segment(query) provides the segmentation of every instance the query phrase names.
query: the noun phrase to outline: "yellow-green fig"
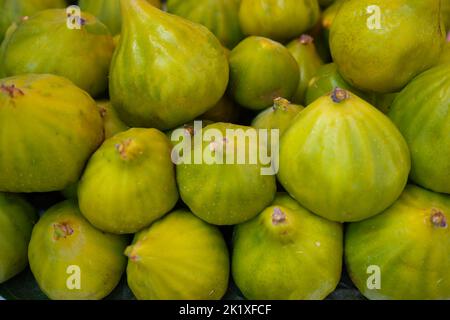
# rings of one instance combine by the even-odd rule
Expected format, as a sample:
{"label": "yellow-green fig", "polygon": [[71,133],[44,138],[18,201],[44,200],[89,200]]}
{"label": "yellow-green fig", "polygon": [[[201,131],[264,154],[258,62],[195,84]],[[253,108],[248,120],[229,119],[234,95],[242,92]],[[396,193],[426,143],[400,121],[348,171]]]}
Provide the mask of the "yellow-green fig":
{"label": "yellow-green fig", "polygon": [[78,181],[86,162],[91,155],[103,141],[103,130],[102,121],[94,100],[85,92],[77,87],[67,79],[52,75],[34,75],[30,74],[0,79],[0,146],[0,191],[13,192],[40,192],[59,191]]}
{"label": "yellow-green fig", "polygon": [[439,59],[444,42],[445,34],[445,29],[440,18],[441,0],[348,0],[342,4],[334,20],[330,33],[330,46],[333,58],[342,76],[352,85],[363,90],[381,93],[397,92],[405,86],[412,78],[436,64]]}
{"label": "yellow-green fig", "polygon": [[0,284],[8,280],[25,269],[28,263],[28,246],[34,224],[37,219],[36,213],[32,206],[26,202],[23,198],[17,195],[4,193],[0,193],[0,280]]}
{"label": "yellow-green fig", "polygon": [[[120,0],[79,0],[78,4],[81,9],[94,15],[102,21],[109,29],[113,35],[118,35],[121,31],[122,21],[122,17],[120,5]],[[151,4],[159,8],[161,7],[161,0],[146,0]]]}
{"label": "yellow-green fig", "polygon": [[320,12],[320,8],[317,0],[242,0],[239,13],[240,22],[244,34],[248,35],[265,37],[279,41],[288,40],[293,38],[299,36],[315,25],[319,18]]}
{"label": "yellow-green fig", "polygon": [[127,248],[126,253],[129,259],[127,270],[128,285],[139,300],[218,300],[222,298],[228,288],[229,268],[229,259],[227,247],[219,229],[204,222],[187,211],[177,210],[155,223],[147,229],[136,234],[133,244]]}
{"label": "yellow-green fig", "polygon": [[346,265],[351,278],[360,291],[369,299],[386,300],[450,300],[450,294],[450,196],[429,191],[409,184],[398,200],[389,208],[379,215],[364,221],[352,223],[348,226],[345,238],[345,251]]}
{"label": "yellow-green fig", "polygon": [[76,204],[67,201],[56,205],[45,212],[33,229],[28,254],[31,270],[40,288],[49,298],[57,300],[93,300],[105,298],[117,285],[126,267],[126,257],[123,253],[127,244],[126,237],[115,235],[107,234],[95,228],[82,216]]}
{"label": "yellow-green fig", "polygon": [[155,129],[142,129],[134,128],[124,132],[120,133],[105,141],[103,145],[97,150],[89,161],[80,181],[78,189],[78,195],[81,212],[94,226],[106,232],[122,234],[127,233],[134,233],[142,229],[171,210],[175,205],[178,199],[174,166],[171,160],[171,144],[163,133]]}
{"label": "yellow-green fig", "polygon": [[141,127],[153,127],[163,130],[170,129],[193,120],[215,105],[223,95],[227,86],[229,70],[226,54],[217,38],[205,27],[177,16],[166,13],[152,6],[144,0],[122,0],[123,26],[120,40],[112,62],[110,77],[110,91],[111,101],[121,118],[127,125]]}
{"label": "yellow-green fig", "polygon": [[38,12],[46,9],[57,8],[63,8],[67,5],[65,0],[0,0],[0,44],[3,39],[3,37],[10,25],[15,22],[19,22],[21,18],[32,15]]}
{"label": "yellow-green fig", "polygon": [[281,139],[279,180],[284,187],[302,206],[319,215],[330,220],[342,222],[362,220],[378,214],[387,208],[399,197],[407,182],[411,164],[409,150],[404,138],[388,117],[371,105],[348,91],[336,87],[333,92],[318,99],[300,113]]}
{"label": "yellow-green fig", "polygon": [[343,249],[343,232],[341,224],[324,219],[311,213],[286,194],[278,194],[274,202],[253,219],[236,227],[233,239],[232,273],[235,281],[239,288],[248,299],[261,300],[278,300],[282,299],[299,300],[316,300],[323,299],[334,290],[339,282],[341,276]]}
{"label": "yellow-green fig", "polygon": [[103,123],[105,139],[109,139],[118,133],[129,130],[129,127],[125,124],[124,124],[117,114],[116,110],[115,110],[110,101],[104,100],[96,102],[103,120]]}
{"label": "yellow-green fig", "polygon": [[54,74],[67,78],[94,97],[98,96],[106,91],[108,83],[108,72],[114,49],[113,39],[106,26],[101,23],[97,18],[87,13],[81,13],[81,17],[71,16],[63,9],[52,9],[39,12],[11,27],[8,31],[0,50],[0,73],[5,77],[29,73]]}

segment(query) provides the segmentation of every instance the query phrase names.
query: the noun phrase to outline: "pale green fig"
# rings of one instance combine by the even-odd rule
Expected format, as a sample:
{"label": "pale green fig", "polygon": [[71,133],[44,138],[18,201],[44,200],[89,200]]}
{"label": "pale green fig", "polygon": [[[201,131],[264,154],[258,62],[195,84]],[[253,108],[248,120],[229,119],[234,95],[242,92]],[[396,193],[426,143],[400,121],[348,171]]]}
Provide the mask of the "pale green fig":
{"label": "pale green fig", "polygon": [[450,300],[450,294],[450,196],[429,191],[409,184],[398,200],[390,207],[379,215],[363,221],[349,224],[345,238],[345,251],[346,265],[351,278],[357,287],[367,298],[377,300]]}
{"label": "pale green fig", "polygon": [[167,6],[168,12],[175,14],[195,22],[202,24],[212,31],[222,43],[224,45],[229,48],[232,48],[244,38],[240,26],[238,14],[241,0],[167,0]]}
{"label": "pale green fig", "polygon": [[0,43],[2,42],[4,35],[11,24],[15,22],[19,22],[21,18],[32,15],[38,12],[46,9],[57,8],[63,8],[67,5],[65,0],[0,0]]}
{"label": "pale green fig", "polygon": [[320,8],[317,0],[242,0],[239,13],[240,23],[244,34],[248,35],[265,37],[280,41],[291,39],[300,35],[314,26],[319,18],[320,12]]}
{"label": "pale green fig", "polygon": [[25,201],[22,197],[12,194],[0,193],[0,280],[0,284],[10,279],[25,269],[28,263],[28,246],[34,224],[37,219],[36,213],[32,206]]}
{"label": "pale green fig", "polygon": [[[263,163],[261,154],[267,155],[267,147],[258,140],[258,130],[249,127],[223,123],[216,123],[203,128],[201,132],[194,132],[193,138],[189,135],[184,141],[193,140],[192,152],[187,148],[174,150],[175,154],[180,154],[180,159],[177,159],[177,179],[181,197],[195,215],[212,224],[221,225],[232,225],[244,222],[254,217],[265,207],[272,202],[276,192],[276,183],[274,175],[266,174],[264,169],[270,169],[270,163]],[[202,155],[202,159],[198,159],[197,153]],[[211,135],[217,134],[212,141]],[[184,146],[186,142],[176,146]],[[245,136],[255,137],[246,139]]]}
{"label": "pale green fig", "polygon": [[0,148],[0,185],[0,191],[13,192],[40,192],[59,191],[78,181],[86,162],[91,155],[103,141],[103,130],[102,121],[95,102],[88,94],[77,87],[67,79],[52,75],[23,75],[0,80]]}
{"label": "pale green fig", "polygon": [[229,69],[225,52],[216,37],[205,27],[176,16],[164,12],[150,5],[144,0],[122,0],[123,26],[120,40],[113,59],[110,74],[110,91],[111,101],[121,118],[127,125],[141,127],[153,127],[163,130],[173,128],[196,118],[215,105],[223,95],[227,86],[229,75]]}
{"label": "pale green fig", "polygon": [[[94,15],[107,26],[113,35],[117,35],[121,33],[122,19],[120,4],[120,0],[79,0],[78,4],[81,9]],[[159,8],[161,7],[161,0],[146,0],[151,4]]]}
{"label": "pale green fig", "polygon": [[318,99],[300,113],[281,139],[279,180],[286,190],[303,206],[315,213],[330,220],[342,222],[363,220],[381,212],[391,205],[400,195],[406,185],[410,168],[410,156],[407,144],[401,134],[388,117],[374,107],[350,92],[337,88],[332,93]]}
{"label": "pale green fig", "polygon": [[295,59],[299,67],[299,72],[300,76],[299,81],[298,88],[292,99],[293,103],[303,104],[305,103],[306,93],[310,80],[317,72],[320,66],[324,64],[316,49],[314,42],[314,38],[308,35],[303,35],[299,38],[294,40],[287,45],[287,48]]}
{"label": "pale green fig", "polygon": [[35,226],[33,230],[28,250],[28,254],[31,270],[40,288],[50,299],[59,300],[95,300],[104,298],[117,286],[126,267],[126,257],[123,253],[127,244],[127,238],[122,236],[107,234],[95,228],[83,217],[75,203],[67,201],[51,207],[41,218]]}
{"label": "pale green fig", "polygon": [[139,300],[218,300],[222,298],[228,288],[229,268],[229,259],[227,247],[219,229],[206,223],[187,211],[178,210],[155,222],[148,228],[136,234],[132,245],[127,248],[126,254],[129,258],[127,270],[128,285]]}
{"label": "pale green fig", "polygon": [[441,0],[348,0],[343,3],[334,20],[330,33],[330,46],[333,58],[342,76],[352,85],[362,90],[382,93],[399,92],[409,81],[422,72],[437,64],[444,44],[445,29],[440,18]]}
{"label": "pale green fig", "polygon": [[120,133],[109,139],[96,151],[89,161],[80,181],[78,189],[78,194],[80,209],[84,216],[96,227],[107,232],[121,234],[134,233],[142,229],[161,217],[174,207],[178,199],[174,166],[171,160],[171,144],[163,133],[155,129],[133,129]]}
{"label": "pale green fig", "polygon": [[296,61],[289,51],[281,44],[275,41],[261,37],[249,37],[244,40],[231,51],[230,58],[230,81],[229,90],[235,101],[244,107],[255,110],[261,110],[267,108],[272,104],[274,99],[281,97],[289,99],[294,95],[298,87],[299,77],[299,68]]}
{"label": "pale green fig", "polygon": [[0,72],[5,77],[29,73],[47,74],[53,74],[68,78],[76,85],[95,97],[105,92],[108,84],[108,72],[114,49],[113,39],[107,28],[95,17],[87,13],[82,13],[80,21],[74,20],[73,28],[68,28],[68,18],[66,10],[60,9],[51,9],[42,11],[11,27],[0,49]]}
{"label": "pale green fig", "polygon": [[110,102],[106,100],[97,101],[97,105],[100,111],[100,115],[102,116],[103,122],[105,139],[109,139],[118,133],[129,130],[129,127],[125,124],[124,124],[117,114],[116,110],[114,108]]}
{"label": "pale green fig", "polygon": [[286,194],[278,194],[273,203],[253,219],[236,227],[233,239],[232,271],[234,280],[247,299],[259,300],[278,300],[282,299],[299,300],[316,300],[323,299],[334,290],[339,282],[341,276],[343,249],[343,229],[341,224],[324,219],[311,213]]}

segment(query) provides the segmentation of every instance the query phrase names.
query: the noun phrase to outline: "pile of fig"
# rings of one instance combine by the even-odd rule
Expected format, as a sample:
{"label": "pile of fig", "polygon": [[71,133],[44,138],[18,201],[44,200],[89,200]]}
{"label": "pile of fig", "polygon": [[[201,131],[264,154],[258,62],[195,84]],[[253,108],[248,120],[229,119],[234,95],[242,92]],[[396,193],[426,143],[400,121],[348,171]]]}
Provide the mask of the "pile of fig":
{"label": "pile of fig", "polygon": [[124,282],[138,300],[219,300],[235,289],[243,298],[258,300],[293,300],[334,298],[342,278],[367,299],[450,299],[450,0],[441,0],[81,0],[0,0],[0,263],[0,290],[29,269],[43,294],[50,299],[104,299]]}

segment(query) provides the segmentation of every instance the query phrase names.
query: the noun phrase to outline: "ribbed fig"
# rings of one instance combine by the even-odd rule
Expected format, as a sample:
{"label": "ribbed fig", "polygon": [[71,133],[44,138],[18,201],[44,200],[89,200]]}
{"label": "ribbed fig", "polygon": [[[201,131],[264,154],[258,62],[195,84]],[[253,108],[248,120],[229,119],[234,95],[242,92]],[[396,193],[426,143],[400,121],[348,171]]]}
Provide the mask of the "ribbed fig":
{"label": "ribbed fig", "polygon": [[67,79],[52,75],[23,75],[0,80],[0,151],[0,191],[13,192],[38,192],[59,191],[78,181],[81,172],[87,160],[102,142],[103,138],[103,130],[102,121],[95,102],[88,94],[77,87]]}
{"label": "ribbed fig", "polygon": [[222,235],[217,228],[204,222],[187,211],[177,210],[156,222],[148,228],[136,234],[133,244],[126,249],[126,253],[129,259],[127,270],[128,284],[137,298],[143,300],[218,300],[222,298],[228,288],[229,268],[229,260],[228,251]]}
{"label": "ribbed fig", "polygon": [[25,201],[22,197],[12,194],[0,193],[0,280],[0,284],[8,280],[25,269],[28,263],[28,246],[33,226],[37,218],[36,213],[32,206]]}
{"label": "ribbed fig", "polygon": [[9,30],[0,50],[0,73],[5,77],[29,73],[53,74],[68,78],[79,87],[95,97],[105,92],[107,88],[109,68],[114,49],[113,39],[106,26],[93,16],[87,13],[82,13],[80,20],[74,20],[73,26],[69,29],[67,12],[63,9],[53,9],[40,12],[20,22]]}
{"label": "ribbed fig", "polygon": [[234,280],[246,298],[259,300],[298,299],[314,300],[323,299],[335,289],[341,276],[343,248],[343,235],[342,226],[338,223],[326,220],[311,213],[286,194],[278,194],[273,203],[253,219],[236,227],[233,240],[232,272]]}
{"label": "ribbed fig", "polygon": [[280,41],[289,40],[302,34],[315,25],[319,18],[320,12],[319,4],[317,0],[241,0],[241,4],[239,14],[241,26],[244,34],[248,35],[265,37]]}
{"label": "ribbed fig", "polygon": [[389,116],[397,126],[405,138],[411,151],[412,162],[411,179],[416,183],[426,188],[437,192],[450,193],[450,64],[445,64],[429,70],[417,77],[404,88],[394,101],[390,111]]}
{"label": "ribbed fig", "polygon": [[82,216],[76,204],[68,201],[56,205],[45,212],[33,229],[28,254],[31,270],[42,291],[51,299],[60,300],[93,300],[105,298],[117,285],[126,267],[126,258],[123,253],[127,244],[127,237],[107,234],[95,228]]}
{"label": "ribbed fig", "polygon": [[[120,0],[79,0],[78,4],[82,10],[90,13],[94,15],[102,21],[109,29],[113,35],[118,35],[121,31],[122,21],[122,17],[120,5]],[[161,0],[146,0],[151,4],[159,8],[161,7]]]}
{"label": "ribbed fig", "polygon": [[178,200],[174,166],[171,160],[171,144],[164,134],[155,129],[140,129],[134,128],[116,135],[109,139],[97,150],[89,161],[80,181],[78,189],[78,195],[81,212],[94,226],[106,232],[122,234],[127,233],[134,233],[142,229],[171,210]]}
{"label": "ribbed fig", "polygon": [[279,180],[286,190],[304,207],[321,216],[334,221],[358,221],[378,214],[391,205],[400,195],[406,185],[410,168],[410,156],[407,144],[398,130],[388,117],[372,106],[352,93],[337,87],[332,93],[316,100],[298,115],[295,121],[281,138]]}
{"label": "ribbed fig", "polygon": [[123,25],[121,37],[112,62],[110,80],[110,89],[111,101],[123,121],[130,126],[152,127],[164,130],[173,128],[194,119],[215,105],[223,95],[227,86],[229,70],[226,55],[219,41],[207,28],[179,17],[164,12],[150,5],[144,0],[122,0]]}
{"label": "ribbed fig", "polygon": [[241,0],[167,0],[167,6],[168,12],[175,14],[190,20],[204,25],[214,33],[225,47],[232,48],[244,38],[240,26],[238,14]]}
{"label": "ribbed fig", "polygon": [[360,291],[369,299],[420,300],[450,300],[450,196],[436,193],[411,185],[409,185],[398,200],[389,208],[380,215],[361,222],[351,223],[348,227],[345,239],[345,250],[346,264],[351,278]]}
{"label": "ribbed fig", "polygon": [[261,110],[267,108],[272,105],[274,99],[280,97],[290,99],[295,93],[297,89],[299,80],[299,70],[297,62],[291,54],[282,44],[263,37],[249,37],[244,40],[237,46],[232,51],[230,55],[230,85],[229,90],[235,101],[244,107],[256,110]]}

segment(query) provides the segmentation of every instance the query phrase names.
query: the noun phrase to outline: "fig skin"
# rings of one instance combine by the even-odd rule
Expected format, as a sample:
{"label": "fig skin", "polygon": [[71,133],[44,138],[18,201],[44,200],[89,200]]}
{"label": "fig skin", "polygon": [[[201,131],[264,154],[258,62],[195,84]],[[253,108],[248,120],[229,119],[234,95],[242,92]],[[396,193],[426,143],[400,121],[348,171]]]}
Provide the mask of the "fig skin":
{"label": "fig skin", "polygon": [[106,140],[121,132],[127,131],[129,128],[119,117],[116,111],[112,105],[110,101],[104,100],[96,102],[103,120],[104,134]]}
{"label": "fig skin", "polygon": [[225,51],[214,35],[205,27],[177,16],[166,13],[150,5],[144,0],[122,0],[123,26],[120,40],[112,61],[110,75],[110,93],[111,101],[122,120],[131,127],[151,127],[166,131],[193,120],[214,106],[224,94],[229,80],[229,68]]}
{"label": "fig skin", "polygon": [[[330,36],[330,46],[333,59],[344,79],[354,86],[362,90],[379,93],[387,93],[398,92],[411,80],[417,75],[437,64],[444,44],[445,34],[445,29],[440,18],[440,0],[349,0],[342,3],[331,27]],[[380,10],[369,13],[366,11],[374,6]],[[377,26],[376,20],[380,20]]]}
{"label": "fig skin", "polygon": [[0,280],[0,284],[5,282],[24,270],[28,264],[28,259],[27,252],[33,226],[37,219],[37,215],[33,207],[20,196],[14,194],[0,193]]}
{"label": "fig skin", "polygon": [[229,61],[230,63],[230,78],[229,91],[231,95],[238,104],[249,109],[256,110],[261,110],[271,106],[275,98],[282,97],[289,100],[295,93],[297,89],[299,81],[299,68],[296,61],[289,51],[282,44],[263,37],[248,37],[236,46],[231,52]]}
{"label": "fig skin", "polygon": [[[31,270],[42,291],[52,300],[94,300],[101,299],[109,295],[119,282],[126,266],[126,257],[123,253],[127,245],[127,238],[122,236],[107,234],[95,228],[83,217],[76,204],[69,201],[65,201],[49,209],[41,218],[35,226],[32,233],[28,254]],[[79,267],[80,283],[80,289],[68,287],[71,266]]]}
{"label": "fig skin", "polygon": [[325,218],[340,222],[359,221],[378,214],[387,208],[399,197],[407,182],[410,169],[410,153],[404,138],[389,118],[374,107],[350,92],[337,88],[329,95],[321,97],[302,111],[282,137],[280,149],[280,167],[278,178],[283,187],[304,207]]}
{"label": "fig skin", "polygon": [[225,241],[219,229],[202,221],[186,210],[176,210],[136,235],[132,245],[127,248],[126,253],[129,258],[127,270],[128,284],[137,298],[141,300],[220,300],[224,295],[228,287],[229,271],[229,256]]}
{"label": "fig skin", "polygon": [[341,224],[324,219],[313,214],[299,205],[294,199],[283,193],[279,193],[272,204],[261,212],[256,218],[235,227],[233,242],[232,271],[234,280],[246,298],[254,300],[316,300],[323,299],[335,289],[340,279],[342,266],[343,248],[343,229]]}
{"label": "fig skin", "polygon": [[[381,214],[364,221],[349,224],[345,238],[345,260],[351,278],[360,291],[369,299],[394,300],[450,300],[450,229],[448,225],[450,221],[450,196],[443,194],[435,193],[412,185],[408,185],[402,195],[394,204]],[[382,288],[370,287],[368,283],[374,284],[369,277],[375,274],[368,272],[369,266],[375,266],[379,268],[380,284]]]}
{"label": "fig skin", "polygon": [[0,79],[0,134],[3,138],[0,142],[0,150],[9,150],[0,154],[0,191],[22,193],[59,191],[78,181],[86,162],[91,155],[103,141],[103,130],[102,121],[94,100],[85,92],[77,87],[67,79],[52,75],[39,75],[29,74],[4,79]]}
{"label": "fig skin", "polygon": [[20,21],[17,25],[13,25],[8,31],[0,50],[0,73],[5,77],[23,74],[35,73],[42,74],[53,74],[67,78],[80,88],[88,92],[92,97],[97,97],[106,91],[108,84],[108,72],[114,49],[113,39],[108,29],[95,17],[87,13],[81,13],[82,22],[80,26],[81,30],[67,28],[67,13],[65,9],[51,9],[41,11],[25,20]]}
{"label": "fig skin", "polygon": [[165,134],[155,129],[142,129],[134,128],[124,132],[120,133],[109,139],[96,151],[89,161],[80,181],[78,189],[78,196],[81,212],[95,227],[107,232],[119,234],[129,234],[137,232],[169,212],[175,205],[178,199],[174,165],[171,160],[171,145]]}

